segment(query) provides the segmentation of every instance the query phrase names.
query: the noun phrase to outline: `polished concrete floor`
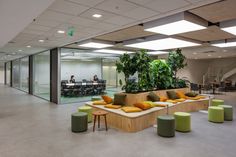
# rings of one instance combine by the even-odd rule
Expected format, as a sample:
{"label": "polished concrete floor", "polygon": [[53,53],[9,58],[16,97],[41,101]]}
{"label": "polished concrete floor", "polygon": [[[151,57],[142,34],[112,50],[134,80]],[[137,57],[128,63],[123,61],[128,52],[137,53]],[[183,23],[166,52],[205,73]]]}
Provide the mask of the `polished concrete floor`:
{"label": "polished concrete floor", "polygon": [[[192,132],[188,133],[180,133],[176,132],[176,137],[172,138],[164,138],[156,135],[156,128],[150,128],[137,133],[124,133],[110,128],[107,132],[102,129],[93,133],[90,124],[88,132],[82,133],[72,133],[70,130],[70,117],[71,113],[76,111],[76,109],[80,104],[55,105],[35,97],[11,88],[4,86],[0,86],[0,157],[101,157],[172,157],[236,157],[236,119],[232,122],[226,122],[222,124],[217,124],[208,122],[206,113],[197,112],[192,114]],[[228,93],[225,95],[220,95],[219,97],[225,97],[227,104],[236,105],[235,97],[236,93]]]}

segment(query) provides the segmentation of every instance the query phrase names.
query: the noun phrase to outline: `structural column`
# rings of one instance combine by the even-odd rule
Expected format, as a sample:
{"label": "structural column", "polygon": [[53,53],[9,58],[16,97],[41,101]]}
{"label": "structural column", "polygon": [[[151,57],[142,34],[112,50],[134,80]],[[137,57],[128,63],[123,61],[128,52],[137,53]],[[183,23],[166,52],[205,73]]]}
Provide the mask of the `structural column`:
{"label": "structural column", "polygon": [[60,50],[59,48],[55,48],[55,49],[50,50],[50,101],[54,103],[59,104],[60,102],[60,71]]}
{"label": "structural column", "polygon": [[13,74],[13,63],[14,62],[10,61],[10,87],[12,87],[13,83],[13,76],[12,78]]}
{"label": "structural column", "polygon": [[5,61],[4,66],[4,83],[6,86],[7,82],[7,63]]}
{"label": "structural column", "polygon": [[28,82],[29,92],[28,90],[29,94],[33,95],[33,55],[30,55],[29,58],[29,78]]}

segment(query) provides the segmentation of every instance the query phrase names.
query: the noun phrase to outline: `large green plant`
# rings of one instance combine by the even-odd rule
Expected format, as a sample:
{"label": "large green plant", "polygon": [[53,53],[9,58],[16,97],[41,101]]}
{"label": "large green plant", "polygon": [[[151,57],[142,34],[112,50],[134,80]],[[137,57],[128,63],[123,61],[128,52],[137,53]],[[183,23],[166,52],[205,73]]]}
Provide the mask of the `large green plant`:
{"label": "large green plant", "polygon": [[171,69],[168,64],[167,64],[165,60],[155,60],[151,62],[150,65],[151,72],[154,84],[157,89],[164,89],[171,88],[172,84],[172,74]]}
{"label": "large green plant", "polygon": [[179,70],[185,67],[186,65],[187,67],[186,58],[182,53],[182,50],[180,49],[178,49],[175,51],[170,52],[168,58],[167,62],[171,69],[174,82],[173,80],[173,86],[176,88],[184,87],[187,85],[183,82],[184,81],[177,78],[177,74],[178,70]]}

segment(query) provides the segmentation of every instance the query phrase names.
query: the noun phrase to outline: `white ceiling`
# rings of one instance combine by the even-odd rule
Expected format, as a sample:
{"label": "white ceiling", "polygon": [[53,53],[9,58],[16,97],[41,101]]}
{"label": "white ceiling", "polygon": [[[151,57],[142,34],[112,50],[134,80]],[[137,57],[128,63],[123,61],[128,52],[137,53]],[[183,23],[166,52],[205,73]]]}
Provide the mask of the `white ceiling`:
{"label": "white ceiling", "polygon": [[[36,21],[32,22],[24,29],[20,30],[20,28],[14,32],[21,31],[20,33],[16,33],[9,39],[15,43],[7,43],[4,47],[0,48],[0,52],[4,52],[8,54],[17,53],[18,56],[11,55],[6,58],[0,58],[3,60],[10,60],[17,57],[34,53],[44,50],[65,45],[73,42],[87,39],[124,28],[163,17],[172,14],[184,11],[217,1],[219,0],[57,0],[44,11],[40,16],[34,15],[39,12],[38,6],[43,4],[36,0],[33,1],[38,7],[33,6],[32,2],[28,5],[30,0],[23,0],[18,2],[20,6],[27,6],[26,13],[23,17],[17,16],[15,20],[16,25],[24,21],[26,16],[29,22],[35,17]],[[75,27],[75,33],[73,37],[68,36],[65,34],[58,34],[56,30],[62,29],[66,31],[70,27]],[[101,18],[97,19],[91,16],[96,13],[104,15]],[[10,17],[10,14],[3,17],[2,18],[6,20]],[[4,23],[5,27],[11,27],[10,23]],[[37,42],[40,39],[45,39],[44,43]],[[15,10],[13,14],[18,15],[19,10]],[[31,45],[31,48],[27,48],[26,45]],[[51,0],[43,0],[49,3]],[[5,10],[10,8],[12,6],[8,6]],[[18,52],[19,49],[23,50],[22,52]],[[31,18],[30,18],[28,14],[32,14]],[[2,29],[2,21],[0,25]],[[35,11],[35,13],[30,13]]]}

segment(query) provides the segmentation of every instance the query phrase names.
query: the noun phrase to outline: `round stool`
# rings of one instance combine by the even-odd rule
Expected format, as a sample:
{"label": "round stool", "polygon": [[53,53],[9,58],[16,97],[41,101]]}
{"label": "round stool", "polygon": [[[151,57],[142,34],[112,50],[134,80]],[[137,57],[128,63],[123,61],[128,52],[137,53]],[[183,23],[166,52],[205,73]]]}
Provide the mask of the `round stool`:
{"label": "round stool", "polygon": [[158,116],[157,121],[157,132],[159,136],[168,137],[174,137],[175,135],[175,120],[174,116],[168,115],[164,115],[166,116]]}
{"label": "round stool", "polygon": [[224,100],[216,99],[212,99],[211,107],[212,106],[224,105]]}
{"label": "round stool", "polygon": [[101,100],[101,97],[93,97],[92,96],[91,101],[97,101]]}
{"label": "round stool", "polygon": [[223,123],[224,121],[224,111],[222,107],[215,106],[212,106],[208,107],[208,120],[211,122],[219,123]]}
{"label": "round stool", "polygon": [[98,111],[94,111],[92,114],[94,115],[94,119],[93,132],[95,131],[96,119],[98,116],[98,128],[100,128],[100,116],[104,116],[105,123],[106,131],[108,130],[107,127],[107,123],[106,116],[108,113],[108,112],[100,110]]}
{"label": "round stool", "polygon": [[220,105],[217,107],[222,107],[224,110],[224,120],[228,121],[232,121],[233,119],[233,107],[229,105]]}
{"label": "round stool", "polygon": [[191,131],[191,114],[184,112],[175,112],[174,115],[176,124],[175,126],[175,130],[178,131],[183,132],[187,132]]}
{"label": "round stool", "polygon": [[81,132],[86,131],[88,127],[87,121],[88,117],[87,119],[87,113],[81,112],[75,112],[77,113],[73,113],[71,116],[71,128],[72,132]]}
{"label": "round stool", "polygon": [[84,112],[88,114],[88,123],[92,122],[92,107],[88,106],[83,106],[78,108],[78,112]]}

